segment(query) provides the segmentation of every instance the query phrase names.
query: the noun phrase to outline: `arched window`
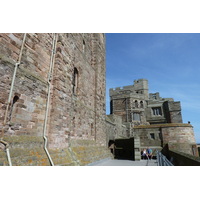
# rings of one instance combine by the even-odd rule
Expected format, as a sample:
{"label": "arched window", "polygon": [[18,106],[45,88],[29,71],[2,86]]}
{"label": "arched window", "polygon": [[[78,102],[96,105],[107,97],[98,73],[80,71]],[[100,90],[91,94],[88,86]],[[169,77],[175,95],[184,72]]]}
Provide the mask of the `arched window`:
{"label": "arched window", "polygon": [[14,105],[19,99],[19,97],[18,96],[14,96],[10,110],[9,120],[11,120],[13,110],[14,106]]}
{"label": "arched window", "polygon": [[78,72],[77,68],[74,68],[73,77],[72,83],[73,87],[73,94],[76,95],[77,94],[78,80]]}
{"label": "arched window", "polygon": [[138,108],[138,102],[139,101],[135,100],[135,108]]}
{"label": "arched window", "polygon": [[143,108],[144,107],[143,102],[144,101],[140,101],[140,108]]}

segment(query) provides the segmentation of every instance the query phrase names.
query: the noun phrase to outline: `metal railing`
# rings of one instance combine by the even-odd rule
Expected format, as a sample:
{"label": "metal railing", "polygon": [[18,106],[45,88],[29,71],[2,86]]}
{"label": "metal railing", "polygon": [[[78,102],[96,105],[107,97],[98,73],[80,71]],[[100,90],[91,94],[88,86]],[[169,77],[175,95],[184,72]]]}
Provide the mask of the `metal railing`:
{"label": "metal railing", "polygon": [[166,158],[167,157],[163,155],[160,151],[156,151],[157,157],[157,165],[160,166],[175,166]]}

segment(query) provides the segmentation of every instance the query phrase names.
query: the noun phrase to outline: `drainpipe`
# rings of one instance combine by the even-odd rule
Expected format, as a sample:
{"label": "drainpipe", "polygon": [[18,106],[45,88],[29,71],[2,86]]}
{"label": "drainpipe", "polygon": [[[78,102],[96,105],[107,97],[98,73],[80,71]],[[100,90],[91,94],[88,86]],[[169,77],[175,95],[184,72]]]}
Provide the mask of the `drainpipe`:
{"label": "drainpipe", "polygon": [[125,105],[126,103],[125,107],[126,105],[126,120],[128,123],[128,108],[127,101],[128,99],[126,97]]}
{"label": "drainpipe", "polygon": [[46,136],[47,129],[47,125],[49,110],[50,100],[51,94],[50,96],[51,90],[51,88],[52,84],[51,84],[53,68],[54,68],[55,54],[56,50],[57,38],[56,34],[54,34],[53,41],[53,43],[51,55],[50,67],[48,77],[48,82],[47,80],[48,86],[48,93],[46,106],[46,110],[44,124],[43,136],[44,140],[44,149],[49,159],[51,165],[54,166],[54,164],[49,153],[47,148],[47,144],[48,140]]}
{"label": "drainpipe", "polygon": [[26,38],[26,34],[25,32],[23,39],[21,48],[18,60],[16,64],[15,63],[15,67],[12,80],[9,96],[6,109],[3,125],[2,132],[2,138],[0,139],[0,143],[4,144],[5,145],[5,149],[7,156],[9,164],[9,166],[12,166],[11,157],[10,159],[9,147],[8,149],[9,145],[8,142],[7,142],[2,139],[4,135],[4,129],[7,122],[7,120],[8,110],[11,103],[11,100],[13,89],[16,76],[17,70],[21,62],[22,54]]}
{"label": "drainpipe", "polygon": [[12,164],[10,156],[9,147],[8,149],[9,144],[6,142],[2,140],[0,140],[0,144],[1,143],[5,146],[5,150],[7,155],[8,163],[9,161],[9,166],[12,166]]}

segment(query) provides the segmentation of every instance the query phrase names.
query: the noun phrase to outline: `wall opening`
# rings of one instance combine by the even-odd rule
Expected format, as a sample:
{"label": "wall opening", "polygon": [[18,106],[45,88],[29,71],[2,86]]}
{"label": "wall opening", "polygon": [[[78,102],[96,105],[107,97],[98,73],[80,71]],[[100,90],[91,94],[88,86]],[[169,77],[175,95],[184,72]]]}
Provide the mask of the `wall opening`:
{"label": "wall opening", "polygon": [[138,108],[138,102],[139,101],[135,100],[135,108]]}
{"label": "wall opening", "polygon": [[141,119],[140,118],[140,114],[138,113],[133,113],[133,120],[136,121],[140,121]]}
{"label": "wall opening", "polygon": [[95,135],[94,134],[93,123],[91,123],[91,136]]}
{"label": "wall opening", "polygon": [[73,87],[73,94],[76,95],[77,95],[78,83],[78,72],[77,68],[74,68],[73,77],[72,83]]}
{"label": "wall opening", "polygon": [[14,109],[13,109],[15,104],[19,99],[20,98],[16,95],[15,95],[12,102],[10,110],[9,119],[10,122],[12,115]]}
{"label": "wall opening", "polygon": [[155,140],[155,134],[154,133],[150,133],[150,138],[154,140]]}
{"label": "wall opening", "polygon": [[83,40],[83,53],[85,50],[85,40]]}
{"label": "wall opening", "polygon": [[156,108],[152,108],[153,115],[156,116],[161,116],[162,115],[161,108],[162,107],[154,107]]}
{"label": "wall opening", "polygon": [[144,107],[143,102],[144,101],[140,101],[140,108],[143,108]]}

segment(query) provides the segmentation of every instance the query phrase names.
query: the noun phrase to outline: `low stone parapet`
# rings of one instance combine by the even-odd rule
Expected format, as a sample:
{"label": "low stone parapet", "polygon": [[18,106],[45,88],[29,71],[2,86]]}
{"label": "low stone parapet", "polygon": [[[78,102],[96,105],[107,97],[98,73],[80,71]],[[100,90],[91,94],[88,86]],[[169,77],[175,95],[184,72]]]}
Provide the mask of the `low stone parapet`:
{"label": "low stone parapet", "polygon": [[188,154],[181,152],[173,150],[169,150],[168,152],[169,160],[176,166],[200,166],[200,159],[199,157]]}

